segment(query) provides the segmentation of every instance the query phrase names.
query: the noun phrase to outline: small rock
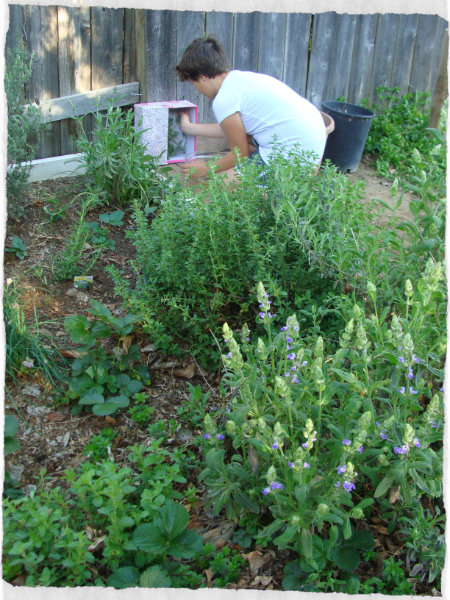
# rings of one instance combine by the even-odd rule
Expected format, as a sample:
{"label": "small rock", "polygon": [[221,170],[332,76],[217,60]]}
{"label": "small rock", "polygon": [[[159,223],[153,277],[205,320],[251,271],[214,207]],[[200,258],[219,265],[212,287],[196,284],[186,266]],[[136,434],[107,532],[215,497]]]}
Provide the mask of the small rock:
{"label": "small rock", "polygon": [[[41,392],[38,386],[36,385],[27,385],[22,388],[22,394],[27,395],[38,398],[40,396]],[[29,408],[33,408],[31,407],[26,407]]]}

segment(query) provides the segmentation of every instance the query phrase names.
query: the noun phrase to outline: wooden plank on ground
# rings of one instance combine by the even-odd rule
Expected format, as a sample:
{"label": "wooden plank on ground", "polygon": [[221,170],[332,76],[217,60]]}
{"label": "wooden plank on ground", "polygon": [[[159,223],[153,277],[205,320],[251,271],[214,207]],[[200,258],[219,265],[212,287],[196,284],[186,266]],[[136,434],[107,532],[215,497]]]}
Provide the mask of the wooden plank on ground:
{"label": "wooden plank on ground", "polygon": [[337,21],[338,17],[335,12],[327,12],[313,16],[313,24],[311,49],[306,96],[319,109],[322,101],[331,100],[325,96],[327,88],[327,84],[330,74],[330,66],[335,48],[335,36],[337,29]]}
{"label": "wooden plank on ground", "polygon": [[408,91],[408,87],[414,51],[415,40],[417,32],[418,20],[419,15],[413,14],[411,15],[400,15],[396,46],[393,60],[391,86],[398,87],[401,94],[406,94]]}
{"label": "wooden plank on ground", "polygon": [[31,164],[31,170],[29,180],[31,182],[44,181],[50,179],[54,179],[64,177],[69,177],[83,174],[86,170],[83,159],[83,154],[79,153],[74,154],[35,160]]}
{"label": "wooden plank on ground", "polygon": [[[144,38],[145,60],[145,102],[163,101],[176,98],[177,88],[177,81],[175,69],[176,53],[176,12],[167,10],[161,11],[147,10],[143,12],[145,17]],[[143,49],[138,47],[139,52]]]}
{"label": "wooden plank on ground", "polygon": [[[220,41],[225,48],[231,65],[233,64],[233,41],[234,19],[233,13],[229,13],[212,11],[206,13],[206,35],[211,35]],[[203,122],[212,123],[217,122],[212,111],[212,101],[207,98],[204,98],[203,103]]]}
{"label": "wooden plank on ground", "polygon": [[308,60],[310,36],[312,21],[312,15],[308,14],[294,13],[288,13],[287,18],[285,51],[284,60],[283,81],[302,96],[306,96],[306,89],[308,66]]}
{"label": "wooden plank on ground", "polygon": [[105,110],[109,105],[111,100],[114,99],[114,106],[127,106],[136,103],[139,99],[139,82],[133,82],[125,84],[113,86],[85,93],[75,94],[43,101],[40,106],[43,122],[52,122],[87,114],[99,110]]}
{"label": "wooden plank on ground", "polygon": [[334,41],[334,49],[330,61],[325,96],[322,100],[331,100],[333,101],[342,96],[346,99],[348,99],[349,82],[352,65],[352,57],[355,41],[356,15],[346,14],[342,14],[337,17]]}
{"label": "wooden plank on ground", "polygon": [[[59,96],[58,77],[57,70],[58,50],[57,27],[57,8],[53,6],[35,6],[25,5],[24,10],[26,35],[34,55],[33,70],[31,82],[31,101],[37,100],[41,102],[47,99]],[[38,152],[41,157],[55,156],[61,154],[59,124],[49,126],[48,131],[42,133]]]}
{"label": "wooden plank on ground", "polygon": [[370,95],[370,101],[374,98],[376,89],[381,86],[392,87],[392,68],[399,24],[399,16],[391,13],[379,15],[373,68]]}
{"label": "wooden plank on ground", "polygon": [[283,76],[284,50],[285,46],[286,33],[287,15],[280,13],[262,13],[260,17],[259,40],[258,63],[257,72],[267,74],[281,80]]}
{"label": "wooden plank on ground", "polygon": [[370,95],[370,84],[372,73],[376,34],[378,21],[378,15],[358,15],[355,34],[355,44],[353,54],[353,58],[348,91],[348,99],[350,103],[359,104],[363,98],[368,98]]}
{"label": "wooden plank on ground", "polygon": [[233,51],[234,69],[246,71],[257,71],[258,65],[258,51],[259,43],[258,36],[261,13],[256,12],[250,13],[235,13],[235,32],[233,44]]}
{"label": "wooden plank on ground", "polygon": [[[193,11],[177,11],[177,42],[176,55],[170,67],[171,71],[175,73],[176,66],[180,61],[185,50],[195,39],[204,37],[205,29],[205,13]],[[177,87],[176,98],[166,98],[166,100],[171,100],[176,99],[180,100],[185,99],[197,105],[198,109],[198,121],[203,123],[203,95],[195,89],[195,87],[189,82],[183,82],[177,81]]]}
{"label": "wooden plank on ground", "polygon": [[92,6],[91,10],[92,70],[92,89],[97,89],[118,84],[122,84],[123,80],[122,66],[123,64],[123,9],[113,9],[100,6]]}
{"label": "wooden plank on ground", "polygon": [[[72,96],[75,93],[89,92],[91,88],[90,65],[90,8],[69,8],[62,6],[58,6],[58,57],[59,97],[71,97],[75,103],[77,98]],[[80,133],[78,124],[73,121],[63,121],[61,125],[61,151],[62,155],[73,153],[75,149],[75,139]],[[65,118],[60,112],[65,103],[53,104],[54,101],[46,101],[41,104],[41,112],[46,122]],[[89,117],[83,123],[83,127],[86,131],[91,129],[91,121]],[[72,107],[70,107],[68,116],[72,116],[73,112]],[[46,108],[52,108],[51,114]],[[77,114],[85,114],[81,112]]]}

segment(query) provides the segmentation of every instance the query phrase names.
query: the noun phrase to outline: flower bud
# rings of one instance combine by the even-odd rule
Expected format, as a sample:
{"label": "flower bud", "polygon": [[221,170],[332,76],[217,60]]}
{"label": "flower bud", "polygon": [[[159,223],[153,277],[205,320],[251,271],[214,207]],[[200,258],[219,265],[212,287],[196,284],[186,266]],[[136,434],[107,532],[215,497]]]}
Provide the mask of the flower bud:
{"label": "flower bud", "polygon": [[329,509],[328,505],[324,503],[320,503],[317,508],[317,516],[322,517],[327,513]]}
{"label": "flower bud", "polygon": [[274,466],[272,465],[268,470],[265,477],[266,477],[267,482],[269,483],[276,480],[276,470]]}
{"label": "flower bud", "polygon": [[350,512],[350,517],[354,518],[355,519],[360,519],[364,517],[364,513],[362,509],[358,507],[354,507]]}
{"label": "flower bud", "polygon": [[290,524],[293,526],[297,526],[299,525],[301,521],[301,517],[298,515],[293,515],[291,519]]}
{"label": "flower bud", "polygon": [[234,433],[236,429],[236,425],[234,421],[230,420],[228,420],[225,427],[227,433],[230,434],[234,434]]}

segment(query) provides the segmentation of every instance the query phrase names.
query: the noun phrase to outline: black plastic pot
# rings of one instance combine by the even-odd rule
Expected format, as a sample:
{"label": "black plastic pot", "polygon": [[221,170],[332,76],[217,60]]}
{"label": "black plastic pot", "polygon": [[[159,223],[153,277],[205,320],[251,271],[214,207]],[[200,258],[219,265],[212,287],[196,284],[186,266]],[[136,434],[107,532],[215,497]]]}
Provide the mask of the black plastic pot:
{"label": "black plastic pot", "polygon": [[328,136],[323,158],[323,160],[329,159],[341,172],[353,172],[357,170],[360,162],[372,120],[376,114],[370,110],[360,106],[343,102],[331,101],[322,103],[322,110],[333,118],[335,125],[334,131]]}

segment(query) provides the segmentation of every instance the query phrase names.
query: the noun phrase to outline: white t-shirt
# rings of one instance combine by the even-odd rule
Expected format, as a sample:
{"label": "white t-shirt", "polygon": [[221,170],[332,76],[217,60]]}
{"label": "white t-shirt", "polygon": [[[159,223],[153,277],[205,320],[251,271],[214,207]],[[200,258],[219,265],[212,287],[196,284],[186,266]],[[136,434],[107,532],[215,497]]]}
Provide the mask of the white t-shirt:
{"label": "white t-shirt", "polygon": [[318,109],[306,99],[299,95],[284,83],[268,75],[246,71],[232,70],[225,78],[211,106],[216,118],[219,123],[236,112],[240,113],[246,133],[253,136],[258,145],[261,156],[266,163],[269,159],[275,135],[276,142],[287,150],[298,144],[300,149],[315,152],[318,162],[322,157],[326,140],[326,131],[323,119]]}

